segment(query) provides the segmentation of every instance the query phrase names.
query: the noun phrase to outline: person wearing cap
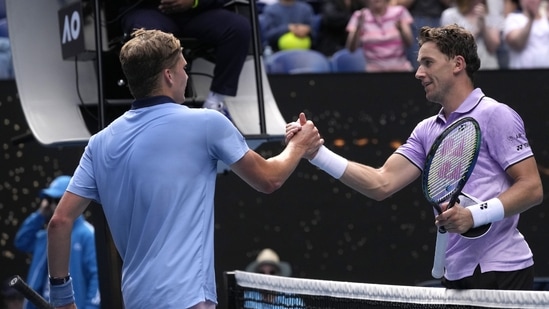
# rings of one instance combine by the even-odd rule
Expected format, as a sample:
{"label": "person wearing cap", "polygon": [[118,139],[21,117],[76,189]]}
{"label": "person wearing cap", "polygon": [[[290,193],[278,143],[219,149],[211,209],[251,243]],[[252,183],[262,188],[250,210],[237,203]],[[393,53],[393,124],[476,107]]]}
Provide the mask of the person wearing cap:
{"label": "person wearing cap", "polygon": [[[292,294],[280,293],[282,294],[275,294],[275,292],[262,293],[254,290],[246,290],[244,293],[244,301],[243,308],[248,309],[260,309],[305,308],[305,304],[302,298]],[[262,274],[289,277],[292,273],[291,265],[287,262],[281,261],[277,253],[273,250],[269,248],[265,248],[258,254],[257,258],[246,267],[246,271]]]}
{"label": "person wearing cap", "polygon": [[287,262],[281,261],[277,253],[273,250],[269,248],[265,248],[258,254],[257,258],[246,267],[246,271],[250,272],[266,274],[271,275],[275,275],[287,277],[291,276],[292,272],[291,265]]}
{"label": "person wearing cap", "polygon": [[[31,254],[32,258],[26,281],[36,291],[46,299],[49,299],[49,290],[48,273],[46,257],[47,239],[46,227],[60,199],[63,195],[71,179],[71,176],[63,175],[54,179],[48,187],[41,190],[39,196],[41,200],[39,209],[26,218],[16,234],[15,241],[15,247],[19,250]],[[74,223],[72,234],[70,272],[74,279],[73,286],[77,306],[81,309],[96,309],[100,308],[99,286],[94,233],[94,227],[81,216]],[[25,300],[23,309],[29,309],[37,308],[31,303]]]}

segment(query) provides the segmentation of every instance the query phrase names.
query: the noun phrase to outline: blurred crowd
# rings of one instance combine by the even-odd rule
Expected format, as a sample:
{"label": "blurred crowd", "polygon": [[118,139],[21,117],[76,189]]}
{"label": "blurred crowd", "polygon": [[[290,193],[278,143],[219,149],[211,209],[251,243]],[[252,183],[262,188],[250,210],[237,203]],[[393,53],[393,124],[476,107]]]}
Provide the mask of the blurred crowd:
{"label": "blurred crowd", "polygon": [[14,78],[11,47],[9,38],[7,17],[5,0],[0,0],[0,79],[10,79]]}
{"label": "blurred crowd", "polygon": [[[352,71],[378,72],[383,71],[414,71],[417,67],[417,36],[422,26],[441,26],[455,23],[475,33],[482,70],[549,68],[549,0],[257,0],[259,26],[264,55],[266,59],[277,53],[297,50],[314,52],[314,57],[322,56],[328,60],[342,52],[362,57],[353,65],[361,66]],[[0,1],[0,79],[14,78],[12,59],[4,1]],[[311,57],[303,54],[300,59]]]}
{"label": "blurred crowd", "polygon": [[259,21],[266,58],[279,51],[300,49],[321,52],[325,57],[330,58],[339,50],[360,51],[366,61],[364,70],[368,72],[391,71],[414,71],[417,67],[417,36],[421,27],[457,24],[474,33],[483,70],[549,68],[549,28],[547,0],[259,0]]}

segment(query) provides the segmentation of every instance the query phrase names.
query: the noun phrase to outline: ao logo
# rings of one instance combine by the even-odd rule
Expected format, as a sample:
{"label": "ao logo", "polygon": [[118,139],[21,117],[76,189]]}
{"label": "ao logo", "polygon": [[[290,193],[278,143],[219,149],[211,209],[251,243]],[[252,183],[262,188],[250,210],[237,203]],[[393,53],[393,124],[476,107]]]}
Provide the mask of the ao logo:
{"label": "ao logo", "polygon": [[70,42],[77,39],[80,33],[81,25],[81,21],[80,16],[78,11],[73,11],[69,21],[69,15],[65,15],[63,28],[62,43],[63,44],[67,44],[65,43]]}

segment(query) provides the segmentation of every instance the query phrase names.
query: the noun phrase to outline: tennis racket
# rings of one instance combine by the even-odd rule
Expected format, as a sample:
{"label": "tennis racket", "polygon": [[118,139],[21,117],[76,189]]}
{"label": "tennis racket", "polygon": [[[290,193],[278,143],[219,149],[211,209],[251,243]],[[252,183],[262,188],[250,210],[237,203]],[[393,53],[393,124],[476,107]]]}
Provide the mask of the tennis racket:
{"label": "tennis racket", "polygon": [[14,288],[18,291],[29,301],[35,306],[39,309],[54,309],[54,307],[50,304],[40,295],[29,286],[20,276],[16,275],[16,276],[12,277],[9,283],[9,286]]}
{"label": "tennis racket", "polygon": [[[425,197],[440,215],[442,210],[439,204],[448,201],[448,209],[454,206],[460,194],[475,166],[480,148],[481,132],[477,121],[470,117],[465,117],[453,123],[440,134],[435,140],[427,156],[422,176],[422,187]],[[439,227],[437,234],[432,275],[436,279],[443,277],[445,262],[445,253],[448,241],[448,235],[444,227]],[[490,226],[483,226],[469,231],[463,235],[467,237],[477,237],[487,231]]]}

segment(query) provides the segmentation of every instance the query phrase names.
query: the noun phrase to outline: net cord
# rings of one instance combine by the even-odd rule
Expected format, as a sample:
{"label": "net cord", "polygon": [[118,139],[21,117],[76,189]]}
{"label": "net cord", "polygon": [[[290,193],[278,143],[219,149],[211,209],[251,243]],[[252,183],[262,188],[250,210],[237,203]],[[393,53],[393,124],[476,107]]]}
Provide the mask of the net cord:
{"label": "net cord", "polygon": [[240,271],[234,271],[236,282],[239,286],[285,293],[318,296],[322,296],[405,303],[425,304],[464,305],[491,308],[549,308],[549,291],[539,291],[479,290],[456,290],[434,287],[427,287],[360,283],[312,279],[292,278],[266,275]]}

